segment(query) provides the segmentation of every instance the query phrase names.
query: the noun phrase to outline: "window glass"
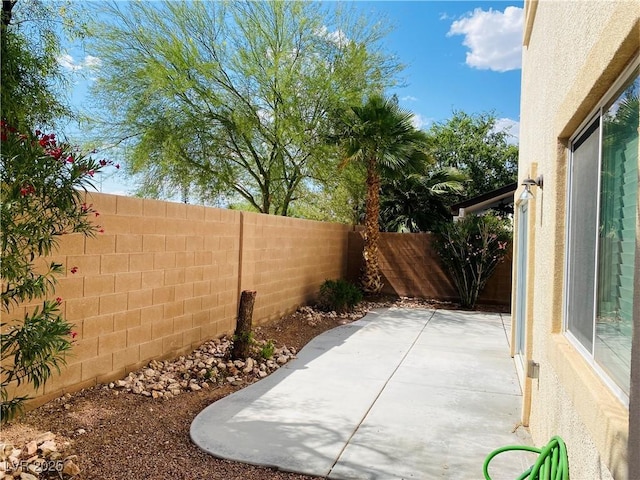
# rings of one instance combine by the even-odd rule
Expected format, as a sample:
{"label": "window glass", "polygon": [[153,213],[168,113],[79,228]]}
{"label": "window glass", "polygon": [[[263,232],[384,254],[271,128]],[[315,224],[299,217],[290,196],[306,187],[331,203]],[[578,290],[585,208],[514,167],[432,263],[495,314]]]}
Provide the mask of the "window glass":
{"label": "window glass", "polygon": [[640,121],[638,98],[640,79],[636,73],[618,96],[605,108],[602,118],[603,137],[602,142],[599,234],[598,243],[598,284],[596,314],[596,331],[594,353],[596,360],[625,392],[629,393],[631,346],[633,327],[634,284],[636,244],[636,223],[638,204],[638,132]]}
{"label": "window glass", "polygon": [[569,261],[567,291],[567,328],[585,348],[592,352],[593,346],[593,332],[596,246],[597,228],[597,202],[598,176],[599,152],[599,120],[596,120],[574,144],[571,167],[571,174],[568,259]]}

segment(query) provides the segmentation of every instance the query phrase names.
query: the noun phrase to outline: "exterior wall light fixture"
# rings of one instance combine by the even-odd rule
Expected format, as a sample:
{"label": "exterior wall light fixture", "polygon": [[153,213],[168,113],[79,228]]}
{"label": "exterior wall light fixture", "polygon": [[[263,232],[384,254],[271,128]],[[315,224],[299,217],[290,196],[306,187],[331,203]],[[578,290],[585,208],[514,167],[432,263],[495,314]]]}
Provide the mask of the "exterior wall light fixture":
{"label": "exterior wall light fixture", "polygon": [[543,175],[539,175],[535,180],[529,177],[524,180],[521,185],[525,187],[519,198],[521,200],[529,200],[535,198],[531,191],[531,187],[535,185],[543,189]]}

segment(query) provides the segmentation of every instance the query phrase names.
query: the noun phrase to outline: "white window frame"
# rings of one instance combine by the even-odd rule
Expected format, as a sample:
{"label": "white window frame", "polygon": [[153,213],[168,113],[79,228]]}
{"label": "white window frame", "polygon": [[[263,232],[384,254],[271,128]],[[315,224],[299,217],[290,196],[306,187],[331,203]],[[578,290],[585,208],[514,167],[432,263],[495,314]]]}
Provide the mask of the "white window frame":
{"label": "white window frame", "polygon": [[[629,396],[609,375],[598,363],[595,358],[596,332],[596,321],[600,240],[598,235],[596,235],[594,266],[594,283],[592,349],[591,353],[569,330],[568,315],[569,268],[571,260],[571,253],[568,248],[570,239],[570,231],[572,207],[570,203],[573,179],[571,175],[571,167],[573,160],[573,145],[587,130],[595,121],[599,121],[598,156],[598,177],[597,206],[596,213],[598,226],[600,223],[601,183],[603,127],[602,122],[604,108],[630,79],[635,70],[640,66],[640,56],[629,64],[600,100],[598,104],[576,130],[569,140],[567,153],[570,160],[567,170],[568,179],[565,193],[566,205],[565,226],[566,224],[565,240],[564,282],[563,289],[563,332],[566,337],[613,393],[615,394],[628,409],[629,403]],[[640,332],[633,331],[634,336],[640,334]]]}

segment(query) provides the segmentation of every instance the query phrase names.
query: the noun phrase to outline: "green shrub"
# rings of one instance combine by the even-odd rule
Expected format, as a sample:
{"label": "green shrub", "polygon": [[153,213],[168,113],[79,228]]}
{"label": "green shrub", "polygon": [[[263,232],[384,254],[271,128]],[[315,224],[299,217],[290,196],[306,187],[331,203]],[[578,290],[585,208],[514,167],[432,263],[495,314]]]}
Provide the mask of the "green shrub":
{"label": "green shrub", "polygon": [[441,225],[436,232],[436,239],[434,245],[442,263],[450,275],[459,293],[461,305],[467,308],[473,308],[480,293],[496,268],[508,253],[512,238],[512,229],[510,220],[504,219],[490,213],[482,216],[468,215],[458,221]]}
{"label": "green shrub", "polygon": [[260,357],[266,360],[272,358],[275,350],[275,345],[273,341],[274,340],[268,340],[260,349],[258,353]]}
{"label": "green shrub", "polygon": [[342,279],[336,280],[327,280],[320,286],[320,306],[328,310],[332,310],[339,313],[343,313],[351,310],[362,300],[363,295],[360,289],[355,285]]}

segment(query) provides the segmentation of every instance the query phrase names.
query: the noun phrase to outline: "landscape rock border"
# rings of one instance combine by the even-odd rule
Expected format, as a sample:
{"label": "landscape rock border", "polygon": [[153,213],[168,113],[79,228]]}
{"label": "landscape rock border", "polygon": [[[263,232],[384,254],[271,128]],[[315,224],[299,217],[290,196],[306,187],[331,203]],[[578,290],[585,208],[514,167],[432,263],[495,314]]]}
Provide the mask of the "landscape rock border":
{"label": "landscape rock border", "polygon": [[77,465],[77,455],[65,455],[65,450],[70,446],[69,442],[59,443],[52,432],[46,432],[18,448],[10,444],[0,443],[0,480],[36,480],[52,478],[63,479],[71,479],[80,473],[80,469]]}
{"label": "landscape rock border", "polygon": [[[153,360],[145,367],[129,374],[123,379],[110,383],[102,388],[114,390],[115,395],[122,392],[135,394],[153,398],[167,400],[189,391],[196,391],[226,384],[237,386],[249,384],[267,376],[296,357],[296,351],[294,347],[278,346],[267,340],[255,341],[250,356],[242,360],[230,360],[233,343],[229,337],[223,336],[206,342],[187,356],[181,356],[171,361],[163,361]],[[297,309],[294,315],[311,326],[316,326],[324,317],[341,318],[340,324],[349,323],[361,318],[374,308],[388,307],[409,308],[434,307],[434,302],[401,297],[400,299],[361,302],[350,312],[338,314],[334,311],[328,312],[309,306],[302,306]]]}
{"label": "landscape rock border", "polygon": [[206,342],[188,356],[181,356],[172,361],[151,361],[145,368],[130,373],[124,379],[109,383],[105,388],[114,389],[115,393],[124,392],[168,400],[189,391],[196,391],[228,383],[235,386],[252,383],[275,371],[295,357],[297,351],[292,347],[276,347],[266,341],[255,342],[252,348],[252,355],[243,360],[233,360],[228,358],[232,347],[232,342],[227,336]]}

